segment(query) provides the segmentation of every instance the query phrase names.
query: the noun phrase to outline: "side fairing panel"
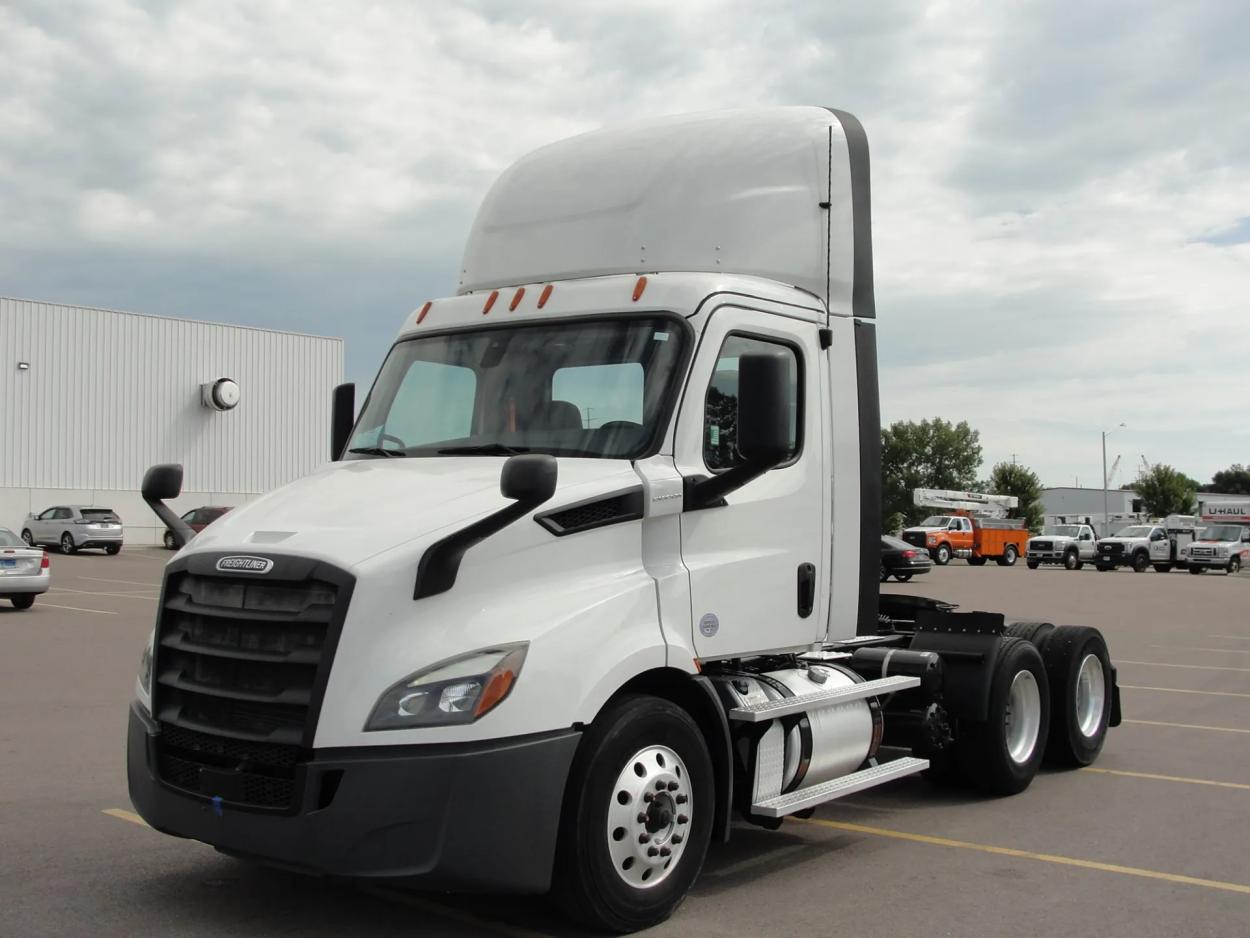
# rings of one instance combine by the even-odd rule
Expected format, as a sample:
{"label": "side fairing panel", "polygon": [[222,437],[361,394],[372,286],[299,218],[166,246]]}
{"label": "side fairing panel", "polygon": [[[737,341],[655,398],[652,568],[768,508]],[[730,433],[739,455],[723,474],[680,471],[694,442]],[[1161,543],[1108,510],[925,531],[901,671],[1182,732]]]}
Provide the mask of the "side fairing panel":
{"label": "side fairing panel", "polygon": [[829,362],[832,454],[830,484],[832,488],[831,589],[828,640],[846,639],[856,635],[860,600],[861,534],[860,431],[854,323],[850,318],[831,317],[832,343],[826,354]]}

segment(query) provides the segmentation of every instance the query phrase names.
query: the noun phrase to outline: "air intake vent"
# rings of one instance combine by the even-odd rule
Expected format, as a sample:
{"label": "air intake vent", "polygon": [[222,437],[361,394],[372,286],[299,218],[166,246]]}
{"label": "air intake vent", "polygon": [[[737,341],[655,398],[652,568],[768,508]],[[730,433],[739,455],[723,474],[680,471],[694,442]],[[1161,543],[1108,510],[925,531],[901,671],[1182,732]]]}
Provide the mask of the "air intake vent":
{"label": "air intake vent", "polygon": [[563,536],[613,524],[641,519],[643,515],[643,491],[640,486],[626,491],[565,507],[535,516],[535,521],[557,536]]}

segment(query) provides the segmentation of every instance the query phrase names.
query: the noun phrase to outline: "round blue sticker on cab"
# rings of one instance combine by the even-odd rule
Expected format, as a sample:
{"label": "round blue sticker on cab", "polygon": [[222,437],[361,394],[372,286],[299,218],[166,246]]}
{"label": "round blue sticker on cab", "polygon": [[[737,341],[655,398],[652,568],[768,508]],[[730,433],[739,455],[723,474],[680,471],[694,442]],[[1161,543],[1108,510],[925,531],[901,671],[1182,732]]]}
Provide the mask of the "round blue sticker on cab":
{"label": "round blue sticker on cab", "polygon": [[717,634],[719,630],[719,621],[717,616],[713,613],[706,613],[701,619],[699,625],[699,629],[702,635],[706,637],[711,637]]}

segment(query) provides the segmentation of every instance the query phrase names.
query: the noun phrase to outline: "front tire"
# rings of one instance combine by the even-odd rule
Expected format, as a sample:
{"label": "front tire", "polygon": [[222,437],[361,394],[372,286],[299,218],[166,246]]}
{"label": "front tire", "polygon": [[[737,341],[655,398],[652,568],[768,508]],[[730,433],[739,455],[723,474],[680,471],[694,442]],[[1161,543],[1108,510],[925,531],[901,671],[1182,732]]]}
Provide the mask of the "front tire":
{"label": "front tire", "polygon": [[956,745],[964,777],[988,794],[1001,795],[1016,794],[1029,786],[1040,765],[1046,749],[1050,715],[1050,692],[1044,663],[1037,648],[1022,637],[1003,637],[992,673],[988,721],[971,725]]}
{"label": "front tire", "polygon": [[1064,566],[1066,570],[1073,571],[1079,569],[1081,565],[1077,551],[1071,550],[1066,553],[1064,557]]}
{"label": "front tire", "polygon": [[648,695],[628,695],[611,704],[593,723],[581,742],[568,783],[556,863],[556,896],[569,915],[591,928],[623,933],[641,930],[666,920],[677,908],[702,869],[711,833],[715,800],[711,761],[702,733],[688,713],[666,700]]}
{"label": "front tire", "polygon": [[19,594],[9,597],[14,607],[19,610],[25,610],[31,608],[35,601],[35,594]]}
{"label": "front tire", "polygon": [[1239,573],[1241,565],[1241,561],[1239,557],[1231,557],[1227,569],[1227,574],[1232,575]]}
{"label": "front tire", "polygon": [[934,560],[937,565],[944,566],[949,563],[952,555],[951,550],[948,544],[940,544],[935,552]]}
{"label": "front tire", "polygon": [[171,531],[166,531],[163,536],[163,541],[165,549],[170,550],[176,550],[177,546]]}
{"label": "front tire", "polygon": [[1190,575],[1199,575],[1205,572],[1205,568],[1191,565],[1188,568]]}
{"label": "front tire", "polygon": [[1132,567],[1135,573],[1144,573],[1151,566],[1148,555],[1143,551],[1133,556]]}
{"label": "front tire", "polygon": [[913,574],[908,573],[906,574],[894,574],[895,578],[898,582],[903,583],[909,582],[912,578]]}
{"label": "front tire", "polygon": [[22,539],[27,545],[31,547],[35,546],[33,535],[29,529],[23,529],[20,535]]}
{"label": "front tire", "polygon": [[1070,767],[1088,766],[1097,758],[1104,744],[1112,707],[1113,682],[1111,665],[1105,640],[1098,630],[1086,627],[1062,626],[1053,630],[1042,642],[1041,651],[1046,668],[1051,695],[1052,725],[1046,752],[1047,759],[1053,763]]}
{"label": "front tire", "polygon": [[62,536],[60,540],[60,548],[63,554],[70,555],[76,553],[76,547],[72,537],[67,531]]}
{"label": "front tire", "polygon": [[1172,564],[1155,564],[1153,565],[1156,572],[1161,573],[1169,573],[1172,569]]}

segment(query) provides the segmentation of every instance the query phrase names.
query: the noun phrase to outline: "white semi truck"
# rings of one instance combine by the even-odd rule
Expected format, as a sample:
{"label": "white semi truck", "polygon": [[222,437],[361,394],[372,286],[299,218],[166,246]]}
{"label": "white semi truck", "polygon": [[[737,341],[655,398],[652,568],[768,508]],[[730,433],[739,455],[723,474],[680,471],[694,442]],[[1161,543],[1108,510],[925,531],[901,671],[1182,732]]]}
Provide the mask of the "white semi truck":
{"label": "white semi truck", "polygon": [[[710,843],[729,839],[733,818],[771,828],[824,802],[918,772],[999,795],[1023,791],[1046,754],[1059,765],[1088,765],[1119,718],[1117,685],[1104,640],[1096,629],[1020,623],[922,598],[879,594],[880,434],[866,136],[852,115],[813,106],[669,118],[585,135],[538,150],[508,169],[486,197],[470,233],[457,295],[425,303],[406,319],[357,418],[348,386],[335,394],[332,464],[224,516],[171,559],[129,717],[128,772],[132,803],[153,828],[243,857],[314,873],[437,888],[556,893],[573,916],[595,927],[627,933],[665,919],[695,882]],[[182,544],[187,532],[163,502],[181,489],[180,467],[150,469],[143,494]]]}

